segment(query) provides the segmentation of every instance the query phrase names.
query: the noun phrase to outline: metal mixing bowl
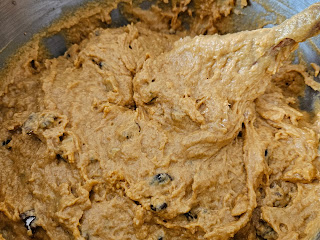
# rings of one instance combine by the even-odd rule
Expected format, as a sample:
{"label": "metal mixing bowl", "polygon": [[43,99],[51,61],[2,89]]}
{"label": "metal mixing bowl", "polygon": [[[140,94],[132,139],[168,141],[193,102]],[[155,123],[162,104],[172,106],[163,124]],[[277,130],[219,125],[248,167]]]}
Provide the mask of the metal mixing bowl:
{"label": "metal mixing bowl", "polygon": [[[71,11],[93,0],[0,0],[0,69],[4,67],[7,58],[20,46],[30,40],[33,35],[48,26],[55,20],[59,18],[66,12]],[[317,2],[317,0],[256,0],[254,1],[248,1],[249,5],[243,9],[238,9],[243,14],[231,14],[232,24],[228,26],[228,31],[235,32],[245,30],[250,30],[262,27],[270,27],[299,12],[312,4]],[[320,36],[311,39],[304,43],[300,44],[300,52],[304,59],[308,63],[314,62],[320,65]],[[301,108],[307,110],[312,110],[314,100],[319,94],[307,87],[305,98],[301,99]],[[52,51],[52,55],[60,55],[59,51],[65,51],[64,41],[58,38],[53,38],[46,41],[48,49]],[[113,12],[112,20],[122,24],[121,20],[117,14],[118,10]],[[148,6],[155,1],[150,0],[146,0],[144,5]],[[242,0],[235,0],[240,2]]]}

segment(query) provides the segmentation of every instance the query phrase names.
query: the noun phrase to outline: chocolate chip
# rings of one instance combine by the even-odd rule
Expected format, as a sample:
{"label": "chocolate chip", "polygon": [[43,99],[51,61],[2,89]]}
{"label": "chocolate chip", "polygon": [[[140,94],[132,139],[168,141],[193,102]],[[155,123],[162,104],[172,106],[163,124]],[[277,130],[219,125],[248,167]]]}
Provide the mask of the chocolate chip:
{"label": "chocolate chip", "polygon": [[242,136],[242,132],[241,130],[238,134],[238,137],[241,138]]}
{"label": "chocolate chip", "polygon": [[37,70],[37,68],[35,64],[35,61],[33,59],[30,63],[30,65],[33,69]]}
{"label": "chocolate chip", "polygon": [[158,240],[163,240],[165,239],[161,236],[156,239]]}
{"label": "chocolate chip", "polygon": [[62,141],[63,141],[64,137],[64,133],[63,135],[59,136],[59,140]]}
{"label": "chocolate chip", "polygon": [[68,161],[59,154],[56,154],[56,158],[60,163],[61,160],[65,162],[66,162]]}
{"label": "chocolate chip", "polygon": [[142,204],[138,201],[134,201],[136,200],[132,201],[137,205],[141,205]]}
{"label": "chocolate chip", "polygon": [[8,139],[2,142],[2,146],[8,145],[11,141],[11,139]]}
{"label": "chocolate chip", "polygon": [[168,203],[165,203],[161,204],[158,208],[159,210],[163,210],[166,209],[168,205],[166,204]]}
{"label": "chocolate chip", "polygon": [[266,148],[264,155],[265,153],[265,157],[267,157],[268,153],[268,150]]}
{"label": "chocolate chip", "polygon": [[197,214],[195,214],[190,211],[186,213],[184,213],[184,215],[187,219],[189,221],[193,220],[198,218]]}
{"label": "chocolate chip", "polygon": [[151,204],[150,207],[151,210],[156,211],[157,211],[156,207],[155,206]]}
{"label": "chocolate chip", "polygon": [[167,173],[160,173],[155,175],[150,183],[152,185],[166,184],[167,183],[173,180],[173,178]]}
{"label": "chocolate chip", "polygon": [[158,212],[159,211],[166,209],[168,207],[167,203],[162,203],[161,205],[157,206],[155,206],[151,204],[150,207],[151,210],[154,211]]}
{"label": "chocolate chip", "polygon": [[129,45],[129,48],[132,49],[132,47],[133,46]]}

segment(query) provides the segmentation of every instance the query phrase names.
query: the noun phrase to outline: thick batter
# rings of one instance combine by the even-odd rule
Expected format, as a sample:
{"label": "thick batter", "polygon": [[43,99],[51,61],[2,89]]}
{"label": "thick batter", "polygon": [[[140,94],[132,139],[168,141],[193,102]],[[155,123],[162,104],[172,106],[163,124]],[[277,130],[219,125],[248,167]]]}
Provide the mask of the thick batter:
{"label": "thick batter", "polygon": [[294,240],[315,238],[320,232],[320,161],[318,155],[320,116],[311,116],[298,109],[297,99],[303,92],[308,75],[303,67],[291,65],[285,61],[298,44],[319,32],[320,4],[316,4],[295,17],[272,29],[265,29],[222,36],[217,35],[190,37],[184,37],[185,33],[170,34],[150,29],[147,24],[139,23],[120,28],[94,29],[85,40],[71,46],[63,57],[41,60],[37,43],[32,45],[6,73],[1,82],[0,101],[1,120],[0,133],[0,239],[140,239],[160,240],[173,239],[281,239]]}

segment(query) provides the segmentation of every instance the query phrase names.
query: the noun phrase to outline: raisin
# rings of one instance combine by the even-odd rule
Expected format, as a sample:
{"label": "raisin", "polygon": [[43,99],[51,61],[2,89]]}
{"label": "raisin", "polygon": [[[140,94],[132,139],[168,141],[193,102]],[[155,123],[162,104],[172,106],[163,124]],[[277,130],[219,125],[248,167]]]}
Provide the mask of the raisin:
{"label": "raisin", "polygon": [[152,185],[166,184],[167,183],[173,180],[173,178],[167,173],[160,173],[155,175],[150,183]]}
{"label": "raisin", "polygon": [[267,157],[268,153],[268,150],[266,148],[264,155],[265,153],[265,157]]}
{"label": "raisin", "polygon": [[238,134],[238,137],[241,138],[242,136],[242,132],[241,130]]}
{"label": "raisin", "polygon": [[184,215],[187,219],[189,221],[193,220],[198,218],[197,214],[195,214],[190,211],[186,213],[184,213]]}
{"label": "raisin", "polygon": [[158,240],[163,240],[165,239],[161,236],[156,239]]}
{"label": "raisin", "polygon": [[138,201],[134,201],[136,200],[132,201],[137,205],[141,205],[142,204]]}

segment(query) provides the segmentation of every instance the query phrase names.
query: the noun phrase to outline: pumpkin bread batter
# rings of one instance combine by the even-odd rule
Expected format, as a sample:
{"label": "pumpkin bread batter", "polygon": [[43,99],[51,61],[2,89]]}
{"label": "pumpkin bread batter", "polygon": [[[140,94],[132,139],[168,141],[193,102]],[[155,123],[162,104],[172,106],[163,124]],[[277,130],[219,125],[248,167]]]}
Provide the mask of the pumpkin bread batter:
{"label": "pumpkin bread batter", "polygon": [[184,32],[168,33],[154,30],[144,23],[131,24],[118,28],[94,29],[87,38],[71,46],[63,56],[39,61],[39,45],[32,45],[6,73],[1,80],[0,101],[0,167],[0,239],[88,239],[92,240],[113,239],[148,239],[152,240],[191,239],[285,239],[290,240],[315,239],[320,229],[320,161],[318,155],[320,116],[307,114],[299,110],[297,101],[305,86],[305,79],[310,77],[302,65],[291,65],[287,59],[300,42],[319,33],[320,19],[320,4],[315,4],[303,12],[274,28],[243,32],[221,36],[213,35],[190,37]]}

